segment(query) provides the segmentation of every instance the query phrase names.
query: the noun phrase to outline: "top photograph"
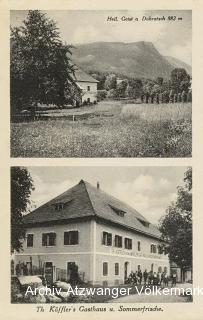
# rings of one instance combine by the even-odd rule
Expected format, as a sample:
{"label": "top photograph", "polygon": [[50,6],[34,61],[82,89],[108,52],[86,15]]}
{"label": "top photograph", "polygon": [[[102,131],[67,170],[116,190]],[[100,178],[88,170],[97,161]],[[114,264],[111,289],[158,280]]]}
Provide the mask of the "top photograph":
{"label": "top photograph", "polygon": [[117,11],[113,10],[104,11],[98,10],[10,10],[10,155],[14,158],[144,158],[188,158],[192,156],[192,10]]}

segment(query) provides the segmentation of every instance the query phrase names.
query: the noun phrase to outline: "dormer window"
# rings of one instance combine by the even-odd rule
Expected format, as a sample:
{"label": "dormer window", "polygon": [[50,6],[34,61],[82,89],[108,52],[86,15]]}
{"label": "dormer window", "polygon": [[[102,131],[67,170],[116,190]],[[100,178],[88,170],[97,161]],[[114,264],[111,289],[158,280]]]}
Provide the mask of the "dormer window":
{"label": "dormer window", "polygon": [[56,211],[60,211],[63,210],[64,206],[64,204],[62,203],[56,203],[55,205],[55,209]]}
{"label": "dormer window", "polygon": [[62,211],[66,206],[67,208],[67,204],[68,206],[72,201],[72,199],[68,200],[66,200],[62,202],[58,202],[52,203],[52,205],[55,209],[57,211]]}
{"label": "dormer window", "polygon": [[123,217],[124,217],[124,216],[126,212],[111,205],[109,205],[110,207],[118,216]]}
{"label": "dormer window", "polygon": [[140,221],[138,222],[141,222],[143,226],[148,227],[149,227],[149,225],[150,223],[144,220],[138,218],[136,219]]}

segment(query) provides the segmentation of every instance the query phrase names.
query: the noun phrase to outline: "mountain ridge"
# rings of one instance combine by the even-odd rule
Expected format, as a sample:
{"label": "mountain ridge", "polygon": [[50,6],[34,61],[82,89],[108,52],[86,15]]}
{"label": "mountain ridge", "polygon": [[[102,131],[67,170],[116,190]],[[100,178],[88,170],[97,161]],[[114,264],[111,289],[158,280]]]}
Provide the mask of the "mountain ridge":
{"label": "mountain ridge", "polygon": [[154,79],[158,77],[169,78],[172,70],[180,64],[180,67],[185,66],[187,72],[191,71],[191,67],[182,61],[172,57],[166,56],[168,57],[163,56],[157,49],[152,42],[141,41],[128,43],[120,42],[95,42],[77,45],[72,55],[73,62],[87,72],[94,71],[115,73],[130,77]]}

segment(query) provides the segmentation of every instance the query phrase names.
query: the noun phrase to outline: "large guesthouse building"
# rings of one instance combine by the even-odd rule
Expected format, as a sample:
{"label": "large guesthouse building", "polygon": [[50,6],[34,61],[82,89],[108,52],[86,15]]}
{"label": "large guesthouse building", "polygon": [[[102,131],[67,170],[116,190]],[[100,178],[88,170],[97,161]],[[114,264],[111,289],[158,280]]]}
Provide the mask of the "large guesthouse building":
{"label": "large guesthouse building", "polygon": [[68,280],[72,271],[73,266],[77,266],[79,275],[83,280],[92,284],[112,285],[116,285],[124,283],[131,271],[141,270],[154,271],[169,271],[169,260],[163,249],[163,242],[157,227],[152,224],[133,208],[101,190],[99,184],[95,187],[82,180],[79,183],[59,196],[48,202],[25,216],[24,221],[26,228],[26,236],[23,246],[23,251],[15,254],[15,271],[21,264],[26,265],[27,269],[42,268],[46,277],[50,277],[54,281],[59,279]]}

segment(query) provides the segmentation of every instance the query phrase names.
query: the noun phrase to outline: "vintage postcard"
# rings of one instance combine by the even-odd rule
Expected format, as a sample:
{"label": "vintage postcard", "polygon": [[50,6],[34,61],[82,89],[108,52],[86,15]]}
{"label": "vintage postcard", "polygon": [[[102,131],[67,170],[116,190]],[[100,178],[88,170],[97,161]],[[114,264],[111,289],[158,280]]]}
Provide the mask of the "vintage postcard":
{"label": "vintage postcard", "polygon": [[124,316],[129,319],[148,319],[201,320],[203,313],[203,253],[201,249],[203,221],[202,217],[203,159],[201,144],[203,135],[202,82],[203,61],[202,30],[203,2],[194,0],[164,2],[157,0],[130,1],[88,0],[30,1],[0,0],[1,53],[0,58],[0,91],[2,111],[0,119],[1,181],[0,189],[1,227],[0,317],[7,320],[45,319],[117,319]]}

